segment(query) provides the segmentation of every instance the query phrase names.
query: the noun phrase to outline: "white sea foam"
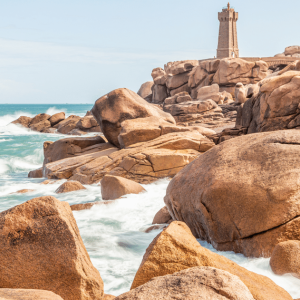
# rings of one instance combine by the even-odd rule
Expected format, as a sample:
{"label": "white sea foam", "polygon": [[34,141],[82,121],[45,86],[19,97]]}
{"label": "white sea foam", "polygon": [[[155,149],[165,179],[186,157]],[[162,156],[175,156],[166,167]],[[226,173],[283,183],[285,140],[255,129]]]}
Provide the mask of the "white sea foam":
{"label": "white sea foam", "polygon": [[27,112],[18,111],[20,112],[16,112],[13,114],[9,114],[2,116],[0,116],[0,127],[8,125],[8,124],[17,119],[21,116],[26,116],[31,117],[35,116]]}

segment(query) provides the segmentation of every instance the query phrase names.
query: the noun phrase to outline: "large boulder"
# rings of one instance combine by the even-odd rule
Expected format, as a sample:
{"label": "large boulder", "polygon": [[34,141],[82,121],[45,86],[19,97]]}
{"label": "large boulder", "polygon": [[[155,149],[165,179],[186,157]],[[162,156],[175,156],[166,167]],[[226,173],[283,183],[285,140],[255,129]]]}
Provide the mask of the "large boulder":
{"label": "large boulder", "polygon": [[153,91],[152,102],[156,104],[160,104],[164,102],[164,101],[168,96],[167,87],[165,85],[155,84],[152,88]]}
{"label": "large boulder", "polygon": [[63,112],[59,112],[61,113],[57,113],[51,116],[49,120],[51,124],[51,126],[54,126],[60,122],[64,120],[65,120],[65,113]]}
{"label": "large boulder", "polygon": [[171,274],[194,267],[210,267],[222,270],[230,273],[238,277],[247,287],[255,300],[292,300],[291,296],[283,289],[275,284],[272,280],[264,276],[251,272],[235,263],[225,257],[212,252],[201,246],[192,234],[187,225],[182,222],[173,222],[154,239],[147,249],[140,266],[136,274],[131,288],[143,287],[148,282],[152,282],[154,278],[161,278],[166,275]]}
{"label": "large boulder", "polygon": [[272,254],[270,261],[270,265],[274,273],[278,275],[291,274],[300,279],[300,240],[289,240],[291,241],[282,242],[276,245]]}
{"label": "large boulder", "polygon": [[30,125],[33,125],[40,122],[47,120],[49,120],[51,116],[47,114],[43,113],[37,115],[31,120]]}
{"label": "large boulder", "polygon": [[35,170],[29,172],[28,175],[29,178],[43,178],[43,168],[42,167]]}
{"label": "large boulder", "polygon": [[268,66],[266,62],[262,61],[251,62],[238,58],[226,58],[221,60],[218,69],[213,78],[213,82],[223,86],[235,86],[236,83],[240,82],[244,84],[255,83],[259,82],[267,76]]}
{"label": "large boulder", "polygon": [[[76,129],[77,128],[84,131],[91,131],[92,128],[98,127],[98,123],[97,122],[93,116],[86,116],[82,118],[81,118],[76,125]],[[99,129],[98,131],[100,131]]]}
{"label": "large boulder", "polygon": [[45,130],[51,127],[51,125],[50,121],[46,120],[43,120],[39,122],[38,123],[30,124],[29,128],[34,131],[38,131],[40,132]]}
{"label": "large boulder", "polygon": [[175,124],[175,120],[171,115],[150,104],[135,93],[127,89],[122,88],[113,91],[97,100],[92,110],[92,112],[101,128],[103,133],[109,142],[118,147],[120,147],[118,139],[121,129],[121,123],[128,119],[142,118],[146,117],[155,116],[159,117],[172,124]]}
{"label": "large boulder", "polygon": [[94,267],[91,262],[82,240],[75,220],[69,205],[67,202],[62,202],[51,196],[45,196],[30,200],[22,204],[0,213],[0,246],[1,250],[0,255],[1,262],[0,267],[0,287],[23,289],[39,289],[51,291],[62,297],[65,300],[74,300],[101,299],[103,296],[103,283],[99,273]]}
{"label": "large boulder", "polygon": [[100,136],[91,137],[83,138],[79,137],[73,138],[67,138],[58,140],[54,142],[48,141],[44,143],[44,164],[45,164],[66,158],[96,152],[104,146],[105,140]]}
{"label": "large boulder", "polygon": [[300,54],[300,46],[288,46],[290,47],[286,47],[285,50],[284,54],[287,56],[289,55],[291,56],[295,54]]}
{"label": "large boulder", "polygon": [[31,117],[24,116],[20,116],[19,118],[12,122],[10,123],[14,124],[18,124],[23,126],[24,127],[29,128],[30,123],[32,119]]}
{"label": "large boulder", "polygon": [[47,177],[55,179],[62,178],[77,180],[84,184],[89,184],[97,182],[102,179],[104,175],[109,174],[124,177],[141,183],[148,183],[164,177],[172,177],[187,164],[194,160],[197,156],[213,147],[215,144],[207,138],[196,131],[189,131],[185,132],[176,132],[165,134],[153,140],[132,145],[127,149],[120,150],[108,143],[104,144],[103,149],[96,152],[75,157],[71,157],[52,162],[44,165],[44,171]]}
{"label": "large boulder", "polygon": [[174,220],[184,221],[191,229],[194,235],[211,243],[216,249],[227,251],[232,250],[251,257],[270,257],[274,248],[278,243],[292,239],[300,241],[300,163],[299,159],[300,151],[300,131],[277,131],[273,132],[242,136],[222,143],[201,156],[186,167],[173,178],[168,187],[165,202]]}
{"label": "large boulder", "polygon": [[65,193],[75,191],[86,189],[80,182],[76,181],[68,181],[59,186],[55,192],[56,193]]}
{"label": "large boulder", "polygon": [[144,99],[150,95],[152,94],[152,88],[154,84],[154,82],[152,81],[148,81],[144,83],[143,83],[140,88],[138,92],[137,93],[138,95]]}
{"label": "large boulder", "polygon": [[77,123],[79,122],[81,118],[80,117],[75,115],[71,115],[66,119],[56,124],[54,127],[58,129],[57,130],[58,132],[63,134],[67,134],[71,131],[76,128]]}
{"label": "large boulder", "polygon": [[52,292],[44,290],[34,289],[16,289],[0,288],[0,299],[3,300],[64,300],[64,299]]}
{"label": "large boulder", "polygon": [[164,69],[165,73],[169,75],[176,75],[188,72],[192,70],[195,67],[199,65],[199,61],[197,60],[183,60],[185,61],[180,61],[170,62],[166,64],[165,63]]}
{"label": "large boulder", "polygon": [[300,128],[300,71],[288,71],[280,75],[265,79],[260,84],[260,93],[255,97],[251,98],[245,102],[242,108],[240,119],[237,119],[237,124],[241,124],[241,126],[247,128],[248,133],[252,133],[259,132],[279,130],[296,128]]}
{"label": "large boulder", "polygon": [[105,200],[114,200],[128,194],[138,194],[146,190],[139,184],[131,180],[122,177],[109,175],[105,175],[103,179],[101,181],[101,189],[102,199]]}
{"label": "large boulder", "polygon": [[154,278],[152,280],[137,288],[121,295],[115,298],[117,300],[148,300],[152,299],[163,300],[173,300],[178,299],[193,300],[197,299],[232,300],[254,300],[253,296],[243,282],[236,276],[226,271],[210,267],[194,267],[172,274]]}
{"label": "large boulder", "polygon": [[161,224],[168,223],[172,221],[172,218],[166,206],[165,206],[159,210],[154,217],[152,224]]}

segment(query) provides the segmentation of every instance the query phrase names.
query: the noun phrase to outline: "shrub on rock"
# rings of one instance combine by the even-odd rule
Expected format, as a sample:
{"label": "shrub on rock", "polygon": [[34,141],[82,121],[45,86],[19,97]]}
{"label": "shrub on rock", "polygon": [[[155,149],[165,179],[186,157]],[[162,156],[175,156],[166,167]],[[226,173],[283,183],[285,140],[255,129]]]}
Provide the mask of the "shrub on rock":
{"label": "shrub on rock", "polygon": [[94,267],[91,262],[82,240],[75,220],[69,205],[67,202],[61,202],[55,198],[50,196],[44,196],[30,200],[22,204],[0,213],[0,287],[15,289],[39,289],[51,291],[59,295],[65,300],[83,300],[92,299],[97,300],[103,298],[103,283],[99,273]]}
{"label": "shrub on rock", "polygon": [[59,193],[65,193],[79,190],[86,189],[80,182],[76,181],[68,181],[59,186],[58,189],[54,192]]}
{"label": "shrub on rock", "polygon": [[194,235],[209,242],[217,249],[223,251],[234,251],[252,257],[270,257],[274,248],[278,243],[289,240],[300,240],[300,196],[299,192],[300,186],[300,131],[290,131],[286,130],[242,136],[222,143],[202,155],[186,167],[174,177],[168,186],[165,201],[173,219],[185,222],[191,229]]}
{"label": "shrub on rock", "polygon": [[131,180],[122,177],[109,175],[105,175],[101,181],[101,189],[102,199],[105,200],[114,200],[128,194],[138,194],[146,190],[139,184]]}
{"label": "shrub on rock", "polygon": [[228,259],[209,250],[201,246],[192,234],[187,225],[182,222],[178,222],[174,221],[154,239],[147,249],[140,266],[136,274],[131,288],[135,289],[140,286],[142,287],[153,278],[170,274],[194,267],[211,267],[226,271],[238,277],[247,286],[255,300],[292,300],[291,296],[283,289],[275,284],[272,280],[264,276],[251,272]]}
{"label": "shrub on rock", "polygon": [[291,240],[284,242],[280,243],[275,247],[270,260],[270,265],[274,273],[278,275],[283,275],[289,273],[300,279],[300,240]]}

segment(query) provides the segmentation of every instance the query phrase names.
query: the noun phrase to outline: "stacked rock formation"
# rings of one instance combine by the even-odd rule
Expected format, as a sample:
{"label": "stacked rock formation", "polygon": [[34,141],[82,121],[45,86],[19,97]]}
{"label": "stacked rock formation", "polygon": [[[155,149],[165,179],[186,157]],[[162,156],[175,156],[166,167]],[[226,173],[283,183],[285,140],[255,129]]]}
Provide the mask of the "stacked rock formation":
{"label": "stacked rock formation", "polygon": [[284,53],[278,54],[274,56],[276,57],[296,57],[296,58],[300,57],[300,46],[288,46],[290,47],[286,47]]}

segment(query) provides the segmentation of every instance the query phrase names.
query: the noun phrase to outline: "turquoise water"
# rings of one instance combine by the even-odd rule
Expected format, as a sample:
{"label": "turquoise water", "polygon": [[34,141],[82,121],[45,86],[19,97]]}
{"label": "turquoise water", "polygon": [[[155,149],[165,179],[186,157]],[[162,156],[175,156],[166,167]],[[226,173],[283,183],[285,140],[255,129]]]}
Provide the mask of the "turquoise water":
{"label": "turquoise water", "polygon": [[[145,233],[145,229],[149,227],[156,212],[165,205],[163,200],[169,181],[164,179],[149,185],[143,185],[147,192],[137,195],[128,195],[122,199],[117,200],[109,205],[97,205],[89,210],[74,212],[74,216],[76,220],[84,243],[94,265],[99,271],[104,282],[105,292],[116,296],[129,290],[134,277],[147,247],[160,230]],[[39,113],[53,114],[62,111],[66,112],[67,116],[73,114],[84,116],[87,110],[91,110],[91,105],[0,105],[0,212],[36,197],[48,195],[52,195],[62,201],[66,201],[71,204],[83,203],[102,200],[99,184],[90,185],[84,190],[62,194],[56,194],[55,190],[65,181],[61,180],[44,186],[40,183],[46,179],[31,179],[27,177],[28,172],[42,166],[43,158],[43,142],[48,141],[54,141],[68,136],[57,134],[48,134],[32,132],[27,129],[9,123],[22,115],[33,116]],[[248,259],[242,255],[231,252],[218,252],[205,242],[199,242],[206,248],[225,256],[251,271],[267,276],[290,293],[293,298],[300,298],[300,280],[290,276],[277,276],[273,274],[270,268],[268,259]],[[31,189],[34,191],[24,194],[16,194],[15,192],[22,189]]]}

